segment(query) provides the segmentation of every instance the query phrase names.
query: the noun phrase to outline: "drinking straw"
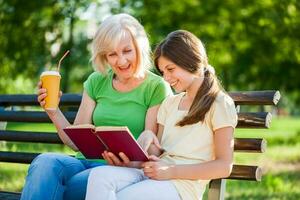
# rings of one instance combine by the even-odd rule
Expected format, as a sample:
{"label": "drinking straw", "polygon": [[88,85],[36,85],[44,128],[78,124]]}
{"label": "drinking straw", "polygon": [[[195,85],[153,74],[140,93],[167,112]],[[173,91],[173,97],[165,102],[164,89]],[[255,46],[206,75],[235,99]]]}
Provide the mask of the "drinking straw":
{"label": "drinking straw", "polygon": [[64,54],[59,61],[57,69],[58,73],[60,70],[60,66],[63,59],[68,55],[70,51],[68,49]]}

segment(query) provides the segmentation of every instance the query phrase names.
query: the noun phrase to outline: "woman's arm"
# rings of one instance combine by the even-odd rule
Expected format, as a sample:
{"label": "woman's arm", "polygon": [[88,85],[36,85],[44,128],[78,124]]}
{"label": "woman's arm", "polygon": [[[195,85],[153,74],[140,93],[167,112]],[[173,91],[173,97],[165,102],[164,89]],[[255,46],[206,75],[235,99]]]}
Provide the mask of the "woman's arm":
{"label": "woman's arm", "polygon": [[89,96],[85,90],[84,90],[81,103],[77,113],[76,117],[74,121],[74,125],[81,124],[92,124],[92,115],[94,110],[96,106],[96,102]]}
{"label": "woman's arm", "polygon": [[210,161],[203,163],[195,164],[177,165],[173,165],[167,164],[158,160],[149,162],[143,164],[145,175],[151,178],[160,180],[165,179],[187,179],[194,180],[201,179],[205,180],[226,177],[230,175],[232,169],[233,157],[233,145],[234,147],[233,135],[234,129],[231,127],[224,127],[226,128],[221,128],[215,131],[214,134],[215,160]]}
{"label": "woman's arm", "polygon": [[[92,114],[96,104],[87,94],[84,90],[81,103],[75,119],[74,124],[91,124],[92,122]],[[71,148],[76,151],[78,151],[77,147],[76,147],[63,130],[65,128],[70,125],[69,121],[67,120],[59,108],[57,111],[53,113],[48,113],[48,115],[51,120],[55,126],[57,130],[58,134],[60,138],[63,142],[65,144]]]}

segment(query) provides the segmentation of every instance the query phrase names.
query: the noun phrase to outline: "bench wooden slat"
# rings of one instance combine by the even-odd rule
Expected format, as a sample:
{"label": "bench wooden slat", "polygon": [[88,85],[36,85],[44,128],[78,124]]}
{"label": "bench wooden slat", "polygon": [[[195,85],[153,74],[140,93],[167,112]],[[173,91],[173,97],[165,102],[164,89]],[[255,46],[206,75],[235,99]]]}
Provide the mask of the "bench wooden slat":
{"label": "bench wooden slat", "polygon": [[[47,143],[58,144],[62,144],[62,142],[58,136],[57,133],[53,132],[39,132],[17,131],[10,131],[0,130],[0,141],[26,142],[39,143]],[[234,151],[243,152],[258,153],[262,153],[265,151],[266,147],[266,142],[264,139],[252,138],[235,138],[234,141]]]}
{"label": "bench wooden slat", "polygon": [[230,179],[246,180],[257,181],[261,181],[262,174],[262,170],[260,167],[256,166],[242,165],[238,165],[234,164],[233,167],[231,175],[226,179]]}
{"label": "bench wooden slat", "polygon": [[[231,175],[225,179],[233,179],[246,180],[259,181],[261,178],[261,170],[260,168],[256,166],[238,165],[234,165],[233,168]],[[31,163],[34,158],[40,154],[38,153],[16,152],[12,152],[0,151],[0,162],[20,163],[27,164]]]}
{"label": "bench wooden slat", "polygon": [[0,162],[18,163],[27,164],[31,163],[34,158],[40,154],[41,153],[34,153],[16,152],[4,151],[0,151]]}
{"label": "bench wooden slat", "polygon": [[[15,122],[28,122],[47,123],[51,123],[51,121],[45,112],[41,111],[0,111],[0,121]],[[259,113],[238,113],[238,123],[237,128],[267,128],[270,126],[271,118],[271,114],[266,112],[261,112]],[[73,123],[76,116],[76,112],[72,111],[67,111],[69,112],[64,112],[64,114],[71,124],[72,123]]]}
{"label": "bench wooden slat", "polygon": [[260,153],[264,153],[266,149],[267,143],[265,139],[257,138],[235,138],[234,141],[234,151],[237,152],[246,152],[255,153],[253,152]]}
{"label": "bench wooden slat", "polygon": [[[15,106],[39,106],[39,104],[37,101],[37,95],[33,94],[29,95],[30,94],[26,94],[22,95],[23,94],[17,95],[12,95],[0,95],[0,107]],[[65,106],[79,106],[82,96],[81,94],[73,94],[69,93],[71,94],[63,94],[60,101],[60,105]]]}
{"label": "bench wooden slat", "polygon": [[[278,102],[280,98],[280,92],[275,90],[266,90],[264,91],[252,91],[242,92],[238,91],[234,92],[228,92],[228,94],[232,97],[236,104],[237,105],[276,105]],[[4,106],[19,105],[19,106],[26,105],[38,105],[37,99],[37,95],[35,94],[23,94],[17,95],[11,94],[13,95],[0,95],[0,106]],[[69,105],[79,105],[81,100],[82,96],[81,94],[75,94],[67,93],[62,96],[60,104],[68,106]]]}
{"label": "bench wooden slat", "polygon": [[277,105],[278,102],[281,96],[279,91],[273,90],[267,90],[265,91],[254,91],[240,92],[242,91],[231,92],[227,93],[234,99],[236,105]]}
{"label": "bench wooden slat", "polygon": [[[18,152],[4,151],[0,151],[0,162],[16,163],[29,164],[31,163],[33,159],[41,153],[22,152]],[[72,155],[71,155],[69,156],[74,156]]]}
{"label": "bench wooden slat", "polygon": [[[51,121],[50,119],[45,112],[41,111],[0,111],[0,121],[15,122],[28,122],[47,123],[51,123]],[[70,123],[73,123],[77,112],[73,111],[66,111],[68,112],[64,112],[64,116],[68,119]]]}
{"label": "bench wooden slat", "polygon": [[3,200],[19,200],[21,196],[21,193],[13,192],[0,191],[0,199]]}
{"label": "bench wooden slat", "polygon": [[0,130],[0,140],[4,141],[23,142],[42,143],[61,144],[62,144],[62,142],[57,134],[58,133],[50,132],[38,132],[18,131],[10,131]]}
{"label": "bench wooden slat", "polygon": [[238,113],[238,123],[237,128],[269,128],[270,126],[271,121],[272,117],[271,113],[267,112],[256,112],[254,113],[247,112],[243,113]]}

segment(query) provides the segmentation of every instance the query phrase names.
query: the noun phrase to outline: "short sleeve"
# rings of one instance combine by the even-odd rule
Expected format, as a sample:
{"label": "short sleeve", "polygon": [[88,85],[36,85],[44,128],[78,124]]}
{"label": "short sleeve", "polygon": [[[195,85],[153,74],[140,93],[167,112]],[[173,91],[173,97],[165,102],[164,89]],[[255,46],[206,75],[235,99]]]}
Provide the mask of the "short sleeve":
{"label": "short sleeve", "polygon": [[85,91],[86,91],[89,96],[90,97],[94,100],[96,99],[95,94],[95,84],[98,74],[99,76],[98,72],[93,72],[93,73],[89,75],[88,79],[84,82],[83,86]]}
{"label": "short sleeve", "polygon": [[157,116],[157,123],[162,124],[160,125],[165,125],[166,118],[168,114],[167,112],[168,110],[170,98],[173,96],[170,96],[168,97],[165,99],[164,99],[159,108]]}
{"label": "short sleeve", "polygon": [[166,82],[161,79],[157,84],[155,88],[152,92],[151,99],[149,104],[149,108],[150,107],[163,103],[161,102],[168,96],[172,94],[172,91],[170,87]]}
{"label": "short sleeve", "polygon": [[236,127],[237,123],[237,115],[234,102],[230,97],[224,94],[220,94],[222,95],[218,95],[214,103],[214,106],[212,112],[211,120],[213,131],[215,131],[217,129],[230,126],[234,128]]}

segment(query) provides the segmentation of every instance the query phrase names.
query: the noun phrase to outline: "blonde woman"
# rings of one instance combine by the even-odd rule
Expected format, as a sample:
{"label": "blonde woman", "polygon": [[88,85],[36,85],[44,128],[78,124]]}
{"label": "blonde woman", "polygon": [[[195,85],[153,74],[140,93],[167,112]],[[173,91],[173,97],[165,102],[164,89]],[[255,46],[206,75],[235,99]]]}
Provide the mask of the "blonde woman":
{"label": "blonde woman", "polygon": [[214,179],[229,176],[232,167],[233,157],[233,134],[237,121],[237,117],[233,100],[223,91],[214,72],[213,68],[209,65],[205,49],[200,40],[194,35],[187,31],[180,30],[170,33],[158,46],[155,52],[155,65],[166,80],[178,94],[166,98],[161,105],[158,112],[157,121],[159,125],[158,136],[161,146],[164,150],[157,154],[149,151],[151,161],[143,163],[141,169],[109,166],[93,168],[89,176],[86,200],[121,200],[126,199],[135,200],[140,199],[147,200],[172,199],[197,200],[202,198],[206,185],[210,179]]}
{"label": "blonde woman", "polygon": [[[84,89],[81,103],[74,124],[93,124],[96,126],[127,126],[136,138],[144,131],[144,135],[150,135],[150,139],[157,131],[156,117],[159,105],[166,96],[171,93],[169,86],[158,76],[147,70],[151,67],[150,56],[150,49],[148,39],[143,27],[135,18],[127,14],[117,14],[105,19],[100,26],[94,38],[92,45],[92,60],[95,67],[95,72],[91,74],[84,83]],[[86,160],[79,152],[75,158],[69,156],[52,153],[45,153],[40,155],[31,163],[21,197],[22,200],[41,200],[84,199],[85,195],[88,175],[92,167],[105,165],[105,163],[92,160]],[[64,143],[77,152],[76,147],[62,130],[70,124],[58,108],[56,111],[46,111],[48,115],[56,127],[60,138]],[[128,161],[125,162],[106,152],[105,158],[109,164],[116,165],[130,165]],[[45,104],[45,98],[48,92],[40,86],[39,82],[38,99],[42,108]]]}

